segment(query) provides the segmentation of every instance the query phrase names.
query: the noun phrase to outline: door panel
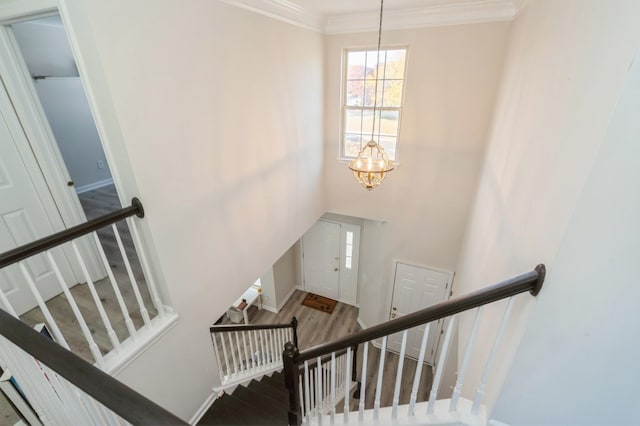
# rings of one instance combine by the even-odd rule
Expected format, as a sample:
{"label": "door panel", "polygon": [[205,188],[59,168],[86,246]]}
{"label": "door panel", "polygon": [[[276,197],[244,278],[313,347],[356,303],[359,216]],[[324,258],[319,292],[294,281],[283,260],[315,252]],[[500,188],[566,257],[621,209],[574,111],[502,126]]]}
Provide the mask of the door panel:
{"label": "door panel", "polygon": [[[413,266],[397,262],[395,275],[391,317],[396,318],[403,316],[439,303],[445,300],[450,276],[449,274],[424,268]],[[426,324],[409,330],[407,339],[406,356],[418,359],[423,335]],[[438,337],[441,329],[442,321],[438,321],[431,324],[425,355],[425,362],[433,365]],[[401,341],[402,333],[397,333],[389,337],[389,348],[394,351],[399,352],[401,348]]]}
{"label": "door panel", "polygon": [[337,300],[339,299],[340,293],[339,289],[340,271],[340,237],[341,229],[339,224],[320,220],[303,236],[304,267],[304,280],[305,290],[317,294]]}
{"label": "door panel", "polygon": [[[4,87],[0,85],[0,252],[6,251],[56,232],[52,223],[52,214],[56,217],[56,222],[61,223],[60,215],[51,197],[44,199],[43,194],[49,194],[44,179],[30,150],[23,148],[29,146],[18,120],[5,92]],[[0,287],[17,313],[21,314],[36,306],[36,302],[16,264],[3,269],[0,275]],[[45,255],[41,254],[24,261],[27,269],[45,300],[54,297],[61,292],[61,288]],[[53,253],[67,284],[75,284],[76,281],[66,256],[58,249],[53,249]]]}

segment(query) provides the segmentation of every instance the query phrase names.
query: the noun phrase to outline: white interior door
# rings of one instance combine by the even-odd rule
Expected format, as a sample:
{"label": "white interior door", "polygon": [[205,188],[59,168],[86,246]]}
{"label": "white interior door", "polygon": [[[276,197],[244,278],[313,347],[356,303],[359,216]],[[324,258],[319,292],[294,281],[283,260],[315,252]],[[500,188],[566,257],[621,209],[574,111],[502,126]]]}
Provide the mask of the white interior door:
{"label": "white interior door", "polygon": [[304,283],[306,291],[334,299],[338,300],[340,296],[340,242],[341,228],[340,224],[336,223],[319,220],[313,226],[303,237],[304,273]]}
{"label": "white interior door", "polygon": [[[390,315],[391,319],[400,317],[436,304],[446,300],[452,274],[406,264],[398,262],[396,265],[392,306]],[[406,355],[413,358],[418,359],[422,340],[426,324],[409,330],[407,338]],[[431,324],[425,355],[425,362],[434,365],[436,348],[442,325],[442,320]],[[390,336],[388,345],[391,350],[400,352],[401,340],[401,332]]]}
{"label": "white interior door", "polygon": [[[0,83],[0,253],[51,234],[62,229],[60,216],[31,150],[4,87]],[[35,307],[36,302],[22,274],[16,264],[0,270],[0,288],[19,315]],[[45,255],[41,254],[24,261],[28,271],[45,300],[55,296],[61,292],[61,287],[55,276]],[[59,248],[52,251],[68,286],[77,283],[66,255]]]}

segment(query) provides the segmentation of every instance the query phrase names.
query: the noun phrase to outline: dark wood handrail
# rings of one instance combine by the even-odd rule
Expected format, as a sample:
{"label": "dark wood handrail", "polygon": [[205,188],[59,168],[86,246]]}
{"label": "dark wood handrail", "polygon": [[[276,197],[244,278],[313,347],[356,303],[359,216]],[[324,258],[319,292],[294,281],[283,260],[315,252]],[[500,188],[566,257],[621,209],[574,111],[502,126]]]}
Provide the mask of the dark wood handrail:
{"label": "dark wood handrail", "polygon": [[131,202],[131,206],[120,209],[107,214],[100,217],[72,227],[0,254],[0,269],[45,251],[49,249],[117,222],[131,216],[144,217],[144,209],[141,201],[137,198],[133,198]]}
{"label": "dark wood handrail", "polygon": [[136,425],[186,425],[187,423],[153,402],[76,355],[37,332],[21,321],[0,309],[0,334],[45,365],[125,420]]}
{"label": "dark wood handrail", "polygon": [[294,343],[297,348],[298,342],[298,337],[297,332],[298,320],[294,315],[289,323],[277,324],[247,324],[225,325],[216,325],[210,326],[210,333],[221,332],[231,332],[242,331],[261,330],[276,329],[293,328],[293,335]]}
{"label": "dark wood handrail", "polygon": [[534,296],[538,294],[543,284],[546,271],[545,266],[540,264],[532,271],[484,288],[447,302],[443,302],[433,306],[369,328],[339,339],[307,349],[292,356],[294,363],[299,364],[305,361],[353,346],[447,317],[460,312],[464,311],[528,291]]}

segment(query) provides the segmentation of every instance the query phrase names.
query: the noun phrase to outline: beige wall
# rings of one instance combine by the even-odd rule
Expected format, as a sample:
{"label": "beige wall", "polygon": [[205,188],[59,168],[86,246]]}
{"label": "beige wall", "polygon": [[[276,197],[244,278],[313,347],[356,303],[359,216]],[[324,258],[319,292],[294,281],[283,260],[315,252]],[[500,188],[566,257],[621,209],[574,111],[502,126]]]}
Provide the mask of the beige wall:
{"label": "beige wall", "polygon": [[370,219],[363,225],[360,265],[360,318],[368,327],[388,318],[392,279],[392,260],[396,258],[438,268],[454,271],[469,210],[475,191],[480,168],[510,27],[509,23],[483,24],[383,32],[383,45],[408,45],[408,67],[398,157],[401,166],[389,175],[382,186],[369,193],[357,184],[348,170],[345,162],[338,161],[341,111],[340,95],[341,89],[342,52],[344,48],[374,46],[377,39],[375,33],[334,35],[326,37],[325,172],[327,211]]}
{"label": "beige wall", "polygon": [[151,243],[155,265],[161,268],[159,276],[179,317],[178,324],[117,377],[187,421],[210,394],[219,377],[215,367],[208,326],[259,276],[274,263],[324,211],[322,190],[323,86],[323,47],[321,35],[214,1],[163,1],[93,1],[67,0],[63,14],[80,45],[81,61],[99,104],[111,163],[125,197],[138,194],[144,203],[147,215],[142,222],[146,239]]}
{"label": "beige wall", "polygon": [[[602,213],[579,201],[583,194],[598,189],[608,192],[629,191],[629,195],[637,194],[637,187],[625,187],[628,181],[621,177],[606,181],[606,176],[594,176],[594,164],[598,164],[609,141],[605,138],[616,106],[620,99],[625,77],[640,45],[640,3],[633,1],[605,2],[539,0],[528,4],[515,21],[480,183],[457,271],[457,291],[465,292],[532,269],[538,263],[545,263],[549,269],[548,279],[538,299],[523,295],[517,302],[491,377],[486,400],[490,409],[495,402],[527,324],[529,340],[522,341],[538,355],[545,352],[553,359],[549,367],[539,358],[529,364],[528,381],[538,385],[524,389],[532,392],[504,395],[505,402],[518,398],[530,408],[529,413],[543,416],[498,418],[513,424],[616,424],[612,422],[589,421],[586,415],[581,421],[569,422],[555,419],[545,404],[535,404],[553,395],[558,405],[567,400],[565,408],[593,412],[592,393],[605,386],[613,394],[617,388],[607,386],[617,380],[611,377],[602,382],[592,379],[592,370],[598,370],[612,360],[590,354],[599,345],[598,338],[586,340],[590,327],[614,329],[605,323],[581,322],[595,314],[592,308],[599,298],[608,298],[636,276],[633,272],[616,270],[609,261],[599,264],[599,259],[590,255],[582,256],[575,243],[580,242],[587,249],[610,241],[601,241],[597,228],[610,221],[616,222],[616,211],[624,207],[605,200],[608,212],[600,226],[596,215]],[[505,304],[485,310],[475,353],[465,384],[465,395],[473,393]],[[466,343],[471,325],[471,317],[461,320],[460,344]],[[580,229],[573,242],[575,253],[567,253],[563,242],[574,229]],[[578,268],[578,264],[595,273],[591,278],[575,269],[575,279],[566,271],[569,266]],[[628,325],[623,325],[616,346],[634,334]],[[574,363],[581,368],[586,381],[573,381]],[[624,248],[632,238],[638,238],[630,229],[629,236],[621,236],[620,242]],[[606,258],[619,251],[612,246],[602,250]],[[517,393],[521,382],[513,381],[510,390]],[[563,352],[581,355],[562,360]],[[567,401],[580,401],[583,395],[588,397],[578,406]],[[588,230],[580,220],[586,220],[594,229]],[[525,378],[522,370],[514,378]],[[637,221],[628,223],[636,230]],[[504,405],[504,412],[514,413]],[[565,375],[564,368],[573,372]]]}
{"label": "beige wall", "polygon": [[299,277],[296,273],[300,257],[300,244],[298,240],[273,266],[273,270],[275,285],[275,308],[281,308],[286,300],[285,298],[290,295],[294,288],[302,285],[299,281]]}

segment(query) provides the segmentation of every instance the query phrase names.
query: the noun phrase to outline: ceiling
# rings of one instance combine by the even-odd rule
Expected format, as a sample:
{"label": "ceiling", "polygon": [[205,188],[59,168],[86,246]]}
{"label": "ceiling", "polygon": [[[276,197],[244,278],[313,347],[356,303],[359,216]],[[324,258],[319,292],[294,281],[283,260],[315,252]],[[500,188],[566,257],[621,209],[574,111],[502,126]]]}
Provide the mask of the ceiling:
{"label": "ceiling", "polygon": [[[380,0],[220,0],[226,3],[321,32],[328,33],[341,33],[371,31],[377,30],[379,20]],[[487,22],[506,21],[514,19],[520,6],[525,0],[384,0],[384,29],[388,30],[436,26]]]}

